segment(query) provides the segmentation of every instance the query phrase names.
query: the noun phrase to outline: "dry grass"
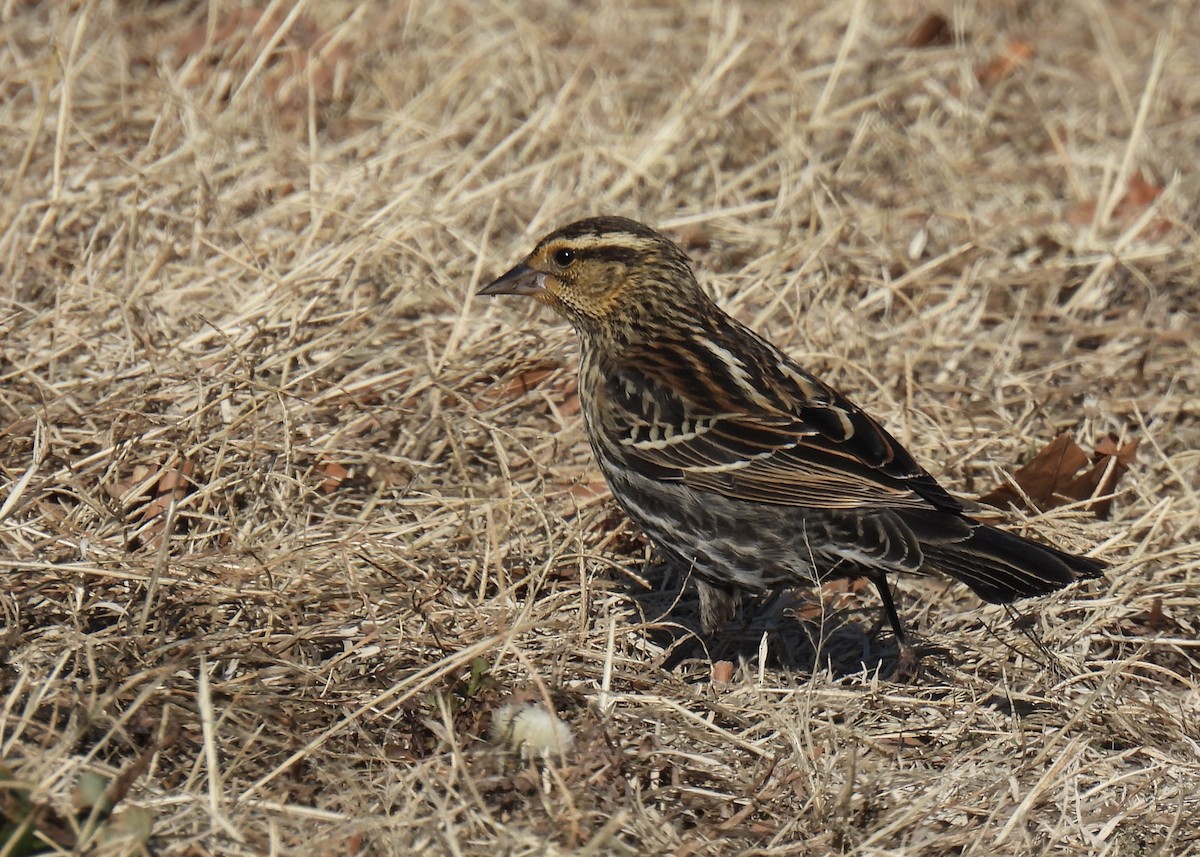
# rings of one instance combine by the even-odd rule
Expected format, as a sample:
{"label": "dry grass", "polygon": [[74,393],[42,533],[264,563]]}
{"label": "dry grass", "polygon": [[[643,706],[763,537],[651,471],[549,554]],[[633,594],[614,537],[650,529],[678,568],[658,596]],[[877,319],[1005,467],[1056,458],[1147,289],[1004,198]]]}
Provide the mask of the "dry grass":
{"label": "dry grass", "polygon": [[[0,763],[30,791],[37,828],[69,850],[119,854],[113,831],[149,822],[155,854],[1169,854],[1200,853],[1200,492],[1199,245],[1200,62],[1197,3],[944,3],[958,37],[946,46],[905,47],[927,4],[699,2],[672,6],[493,2],[277,5],[264,17],[223,4],[13,3],[0,10],[0,267],[0,563]],[[902,611],[921,634],[953,653],[910,684],[885,680],[891,652],[870,591],[797,592],[772,601],[707,654],[685,630],[696,603],[647,563],[648,550],[602,490],[575,411],[573,339],[564,325],[528,305],[471,298],[481,280],[504,269],[549,227],[595,212],[628,214],[660,226],[685,243],[720,300],[882,417],[953,490],[981,493],[1060,431],[1142,437],[1141,451],[1107,522],[1075,509],[1012,519],[1012,525],[1112,561],[1110,580],[1021,606],[1029,627],[942,580],[902,582]],[[511,696],[553,706],[576,735],[566,756],[527,760],[488,740],[492,712]],[[114,819],[75,833],[73,799],[85,772],[114,778]],[[730,682],[711,681],[709,655],[739,664]]]}

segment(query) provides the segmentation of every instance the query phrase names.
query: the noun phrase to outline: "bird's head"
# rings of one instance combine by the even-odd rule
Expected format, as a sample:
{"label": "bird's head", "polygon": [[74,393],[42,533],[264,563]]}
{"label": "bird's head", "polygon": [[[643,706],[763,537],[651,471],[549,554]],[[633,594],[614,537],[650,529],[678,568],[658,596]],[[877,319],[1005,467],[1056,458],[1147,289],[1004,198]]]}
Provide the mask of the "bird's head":
{"label": "bird's head", "polygon": [[632,336],[643,323],[662,317],[664,308],[686,307],[709,302],[694,278],[687,256],[667,238],[636,221],[617,217],[596,217],[575,222],[542,238],[532,252],[520,263],[480,291],[482,295],[516,294],[530,296],[560,313],[583,335]]}

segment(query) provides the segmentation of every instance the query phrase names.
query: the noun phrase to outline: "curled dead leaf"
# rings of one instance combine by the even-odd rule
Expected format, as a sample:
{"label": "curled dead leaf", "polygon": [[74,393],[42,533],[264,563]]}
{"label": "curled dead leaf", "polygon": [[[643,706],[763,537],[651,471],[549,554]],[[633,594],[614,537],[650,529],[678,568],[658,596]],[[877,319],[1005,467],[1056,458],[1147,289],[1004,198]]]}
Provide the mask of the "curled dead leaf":
{"label": "curled dead leaf", "polygon": [[1098,517],[1106,518],[1111,510],[1111,496],[1115,491],[1119,480],[1133,462],[1139,442],[1136,438],[1122,444],[1116,435],[1110,434],[1100,440],[1093,455],[1089,456],[1068,433],[1062,433],[1037,453],[1033,459],[1014,473],[1013,478],[980,498],[980,502],[999,507],[1010,506],[1046,510],[1069,504],[1092,500],[1085,505]]}

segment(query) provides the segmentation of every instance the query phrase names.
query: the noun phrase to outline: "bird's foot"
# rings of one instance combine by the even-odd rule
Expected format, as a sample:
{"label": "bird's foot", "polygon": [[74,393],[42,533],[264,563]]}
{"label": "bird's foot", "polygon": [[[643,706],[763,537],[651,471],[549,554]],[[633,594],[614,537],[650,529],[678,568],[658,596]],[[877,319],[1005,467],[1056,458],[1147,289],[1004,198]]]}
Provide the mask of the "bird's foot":
{"label": "bird's foot", "polygon": [[896,664],[889,678],[898,683],[907,683],[913,681],[925,673],[926,659],[949,660],[950,652],[946,647],[923,643],[913,644],[906,640],[900,640]]}

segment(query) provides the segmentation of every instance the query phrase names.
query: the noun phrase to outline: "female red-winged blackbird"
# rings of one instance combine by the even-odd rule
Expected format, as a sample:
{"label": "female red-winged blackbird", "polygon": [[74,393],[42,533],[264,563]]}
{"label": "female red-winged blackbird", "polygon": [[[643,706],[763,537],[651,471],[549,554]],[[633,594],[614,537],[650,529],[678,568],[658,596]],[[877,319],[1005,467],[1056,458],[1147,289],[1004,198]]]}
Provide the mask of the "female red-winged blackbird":
{"label": "female red-winged blackbird", "polygon": [[945,573],[968,585],[985,601],[1001,603],[1057,590],[1077,580],[1101,576],[1104,562],[1076,556],[976,521],[875,420],[712,302],[698,285],[686,255],[667,238],[634,220],[601,216],[573,223],[543,238],[525,260],[480,291],[483,295],[525,294],[555,309],[571,323],[581,339],[580,395],[588,438],[615,498],[672,562],[693,573],[699,588],[702,630],[709,634],[733,617],[742,590],[757,591],[842,577],[865,576],[874,581],[895,634],[903,644],[904,634],[886,579],[887,572]]}

